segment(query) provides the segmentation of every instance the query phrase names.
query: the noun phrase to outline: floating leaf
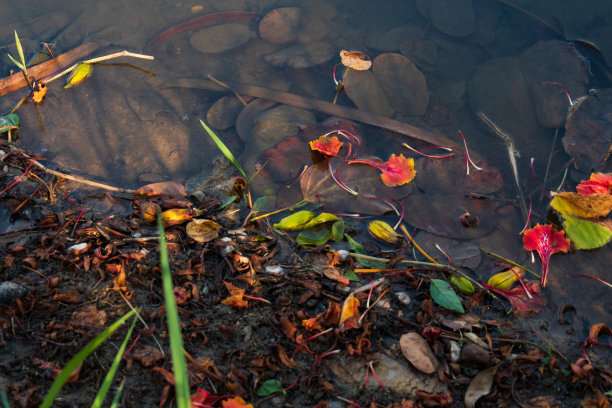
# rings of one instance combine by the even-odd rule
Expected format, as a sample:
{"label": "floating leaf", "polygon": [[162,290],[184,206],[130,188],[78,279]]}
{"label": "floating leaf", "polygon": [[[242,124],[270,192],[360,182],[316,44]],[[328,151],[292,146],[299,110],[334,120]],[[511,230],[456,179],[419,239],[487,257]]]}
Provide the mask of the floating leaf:
{"label": "floating leaf", "polygon": [[572,243],[576,249],[595,249],[603,246],[609,243],[612,239],[612,229],[610,226],[603,223],[594,222],[573,217],[570,216],[564,219],[563,224],[565,230]]}
{"label": "floating leaf", "polygon": [[339,242],[343,240],[345,227],[344,221],[341,219],[337,221],[332,225],[332,235],[334,239],[335,242]]}
{"label": "floating leaf", "polygon": [[392,187],[403,185],[408,183],[413,180],[416,174],[414,167],[414,158],[405,158],[402,153],[399,156],[392,154],[387,162],[380,163],[368,160],[358,159],[360,160],[352,160],[348,162],[349,164],[356,163],[368,164],[377,168],[382,171],[381,179],[385,185]]}
{"label": "floating leaf", "polygon": [[91,64],[82,62],[78,64],[76,68],[74,68],[68,77],[67,82],[64,88],[70,88],[74,86],[78,85],[88,78],[91,74],[93,69],[93,65]]}
{"label": "floating leaf", "polygon": [[339,326],[345,330],[349,330],[353,328],[359,328],[359,300],[355,297],[353,293],[350,293],[343,303],[340,319]]}
{"label": "floating leaf", "polygon": [[542,263],[542,274],[541,283],[542,287],[546,287],[546,282],[550,256],[555,253],[564,252],[568,251],[570,244],[570,240],[565,237],[564,231],[559,231],[553,228],[552,225],[543,225],[537,224],[536,226],[524,232],[523,239],[524,248],[528,251],[536,251],[540,256]]}
{"label": "floating leaf", "polygon": [[368,230],[371,235],[376,238],[384,241],[392,245],[397,245],[403,241],[403,237],[398,233],[387,223],[379,220],[374,220],[376,221],[371,221],[368,225]]}
{"label": "floating leaf", "polygon": [[578,193],[568,192],[563,192],[555,195],[551,201],[550,205],[556,210],[560,212],[564,218],[568,216],[587,218],[605,217],[612,209],[612,194],[592,194],[584,196]]}
{"label": "floating leaf", "polygon": [[330,228],[326,226],[321,226],[305,230],[300,232],[296,238],[296,242],[301,246],[312,245],[312,246],[321,245],[325,244],[328,241],[332,234],[332,232]]}
{"label": "floating leaf", "polygon": [[222,227],[219,224],[213,221],[205,219],[195,219],[186,224],[186,232],[188,236],[198,242],[203,243],[208,242],[217,238],[219,233],[216,231]]}
{"label": "floating leaf", "polygon": [[0,133],[3,133],[9,130],[16,129],[18,129],[20,124],[19,121],[19,117],[17,114],[13,113],[9,113],[9,114],[2,116],[0,116]]}
{"label": "floating leaf", "polygon": [[339,152],[342,147],[343,143],[339,141],[336,136],[330,137],[325,136],[327,135],[322,135],[316,140],[309,142],[309,145],[312,150],[318,151],[327,156],[337,156]]}
{"label": "floating leaf", "polygon": [[465,311],[462,305],[459,297],[452,288],[450,284],[446,281],[438,279],[431,279],[430,290],[430,294],[433,300],[438,304],[450,310],[453,310],[462,313],[466,312]]}
{"label": "floating leaf", "polygon": [[362,52],[356,51],[351,51],[341,50],[339,54],[341,58],[341,63],[348,68],[350,68],[358,71],[367,70],[371,68],[372,64],[370,57],[366,54]]}
{"label": "floating leaf", "polygon": [[318,225],[339,220],[339,219],[336,215],[329,213],[320,213],[320,214],[311,219],[304,225],[303,229],[311,228]]}
{"label": "floating leaf", "polygon": [[309,211],[300,211],[283,218],[277,223],[273,224],[274,227],[279,229],[291,231],[292,230],[299,230],[303,229],[306,224],[314,217],[313,213]]}
{"label": "floating leaf", "polygon": [[498,365],[488,368],[478,373],[471,382],[466,392],[464,400],[466,408],[474,408],[478,399],[489,394],[497,371]]}
{"label": "floating leaf", "polygon": [[280,381],[276,379],[269,379],[265,381],[257,391],[257,395],[261,397],[270,395],[279,392],[285,396],[286,392],[282,385]]}

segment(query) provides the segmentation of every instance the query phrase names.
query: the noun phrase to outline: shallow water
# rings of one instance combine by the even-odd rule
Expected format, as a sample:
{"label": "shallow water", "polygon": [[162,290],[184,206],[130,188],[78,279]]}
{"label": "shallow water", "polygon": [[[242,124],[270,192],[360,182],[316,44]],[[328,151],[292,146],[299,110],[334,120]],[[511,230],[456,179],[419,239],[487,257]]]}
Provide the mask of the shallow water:
{"label": "shallow water", "polygon": [[[165,86],[178,78],[202,78],[209,73],[220,79],[268,87],[329,101],[333,100],[335,88],[330,75],[338,57],[309,68],[273,67],[261,57],[279,48],[254,36],[248,43],[225,52],[202,54],[189,44],[190,31],[179,34],[155,46],[146,44],[164,29],[194,17],[229,10],[247,10],[263,14],[276,7],[304,5],[302,1],[238,0],[180,3],[160,1],[106,2],[94,1],[64,2],[42,1],[32,4],[2,1],[2,10],[12,10],[0,16],[0,67],[4,73],[12,66],[4,55],[7,49],[15,56],[12,33],[17,28],[25,49],[32,50],[40,40],[56,41],[60,53],[92,40],[105,42],[93,55],[97,56],[125,49],[155,56],[155,61],[120,59],[141,69],[109,64],[96,66],[90,80],[72,89],[62,89],[63,80],[50,84],[47,102],[38,108],[45,131],[41,131],[33,106],[24,106],[19,112],[22,124],[19,145],[45,156],[50,167],[62,167],[107,183],[133,188],[151,180],[168,179],[183,181],[209,172],[219,152],[198,124],[209,108],[223,93]],[[505,186],[499,196],[512,199],[517,196],[505,145],[478,120],[475,112],[482,110],[512,136],[522,155],[518,162],[521,185],[528,200],[532,198],[537,221],[544,222],[547,202],[539,199],[538,185],[530,175],[529,160],[535,158],[534,173],[543,181],[550,150],[554,149],[546,187],[551,190],[561,183],[563,166],[570,159],[561,145],[562,130],[553,147],[555,127],[542,122],[542,109],[557,112],[565,97],[559,88],[547,89],[556,98],[550,106],[532,103],[533,91],[512,74],[523,73],[532,60],[514,71],[505,69],[518,63],[518,56],[540,41],[586,39],[599,45],[601,54],[592,59],[590,83],[581,83],[574,73],[568,86],[574,98],[592,87],[609,87],[609,80],[598,63],[602,55],[612,61],[612,12],[605,1],[592,1],[589,9],[570,1],[515,1],[516,5],[529,10],[532,15],[494,1],[461,1],[463,8],[455,12],[447,1],[384,1],[309,1],[308,6],[326,31],[323,40],[337,49],[353,49],[366,51],[372,58],[384,52],[406,52],[426,78],[430,102],[425,115],[395,117],[416,126],[437,129],[448,138],[461,143],[457,131],[462,130],[471,149],[502,171]],[[608,288],[593,280],[564,276],[569,273],[584,273],[609,279],[612,251],[609,245],[599,250],[552,257],[547,294],[550,306],[534,318],[538,325],[548,325],[556,336],[567,334],[580,343],[592,324],[611,321],[612,306]],[[493,234],[478,243],[519,262],[529,261],[517,234],[523,222],[519,211],[513,208]],[[423,145],[379,128],[362,126],[367,153],[383,156],[404,151],[400,143],[406,141],[415,147]],[[242,140],[233,128],[218,132],[231,150],[249,164],[257,153],[252,140]],[[573,304],[577,310],[570,325],[559,325],[555,316],[565,304]],[[392,29],[405,25],[420,33],[408,47],[405,39],[391,35]],[[0,111],[6,111],[22,94],[18,92],[0,99]],[[570,172],[571,186],[588,174],[590,169]],[[557,82],[566,79],[559,71],[551,71],[548,81]],[[340,95],[339,104],[352,104],[346,95]],[[325,114],[315,113],[317,121],[327,118]]]}

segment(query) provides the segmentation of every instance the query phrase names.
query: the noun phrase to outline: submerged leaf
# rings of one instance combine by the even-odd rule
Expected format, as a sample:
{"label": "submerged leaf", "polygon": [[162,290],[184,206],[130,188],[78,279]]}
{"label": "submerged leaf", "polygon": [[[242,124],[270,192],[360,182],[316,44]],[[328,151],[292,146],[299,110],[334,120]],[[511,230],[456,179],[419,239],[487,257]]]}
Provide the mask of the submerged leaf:
{"label": "submerged leaf", "polygon": [[9,113],[9,114],[2,116],[0,116],[0,133],[2,133],[12,129],[18,129],[20,124],[19,123],[19,117],[17,114],[13,113]]}
{"label": "submerged leaf", "polygon": [[327,226],[320,226],[314,228],[308,229],[300,232],[296,238],[296,242],[301,246],[311,245],[315,246],[324,244],[328,241],[332,234],[331,229]]}
{"label": "submerged leaf", "polygon": [[489,394],[497,371],[498,365],[490,367],[477,374],[471,382],[466,392],[464,400],[466,408],[474,408],[478,399]]}
{"label": "submerged leaf", "polygon": [[344,221],[341,219],[337,221],[332,225],[332,235],[334,239],[335,242],[339,242],[343,240],[344,235],[345,227]]}
{"label": "submerged leaf", "polygon": [[189,237],[198,242],[203,243],[208,242],[218,237],[218,232],[216,231],[222,227],[219,224],[213,221],[205,219],[195,219],[186,224],[186,232]]}
{"label": "submerged leaf", "polygon": [[74,68],[68,77],[67,82],[64,88],[70,88],[74,86],[78,85],[88,78],[91,74],[93,69],[93,65],[91,64],[82,62],[78,64],[76,68]]}
{"label": "submerged leaf", "polygon": [[228,160],[231,163],[238,169],[245,179],[248,179],[246,173],[242,168],[234,156],[231,152],[227,147],[209,127],[200,119],[201,124],[219,149],[224,155]]}
{"label": "submerged leaf", "polygon": [[430,294],[433,300],[440,305],[450,310],[456,311],[460,313],[466,313],[462,305],[459,297],[452,288],[450,284],[446,281],[438,279],[431,279],[430,290]]}

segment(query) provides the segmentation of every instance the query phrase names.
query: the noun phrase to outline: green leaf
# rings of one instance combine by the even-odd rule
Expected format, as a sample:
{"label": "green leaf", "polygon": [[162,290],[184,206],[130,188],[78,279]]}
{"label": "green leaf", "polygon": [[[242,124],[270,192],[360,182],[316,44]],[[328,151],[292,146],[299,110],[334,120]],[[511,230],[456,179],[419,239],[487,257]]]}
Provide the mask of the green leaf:
{"label": "green leaf", "polygon": [[93,68],[92,64],[82,62],[77,65],[72,71],[68,77],[66,84],[64,87],[65,89],[70,88],[77,85],[81,83],[85,80],[91,75]]}
{"label": "green leaf", "polygon": [[239,197],[235,195],[233,195],[226,198],[226,200],[218,207],[217,207],[216,211],[219,211],[225,208],[234,202]]}
{"label": "green leaf", "polygon": [[24,65],[19,62],[9,54],[7,54],[13,63],[23,71],[27,70],[26,69]]}
{"label": "green leaf", "polygon": [[25,71],[26,69],[26,64],[23,49],[17,33],[14,29],[15,41],[17,49],[21,62],[22,69]]}
{"label": "green leaf", "polygon": [[301,246],[310,245],[316,246],[325,244],[329,239],[331,237],[332,233],[330,228],[324,225],[306,230],[300,232],[296,238],[296,242]]}
{"label": "green leaf", "polygon": [[340,220],[339,219],[336,215],[329,213],[321,213],[315,217],[311,219],[304,225],[303,229],[311,228],[315,226],[329,222],[336,221]]}
{"label": "green leaf", "polygon": [[332,225],[332,234],[335,242],[339,242],[342,241],[343,237],[344,237],[345,225],[344,221],[341,219],[337,221]]}
{"label": "green leaf", "polygon": [[162,271],[162,281],[164,297],[166,309],[166,316],[170,341],[170,346],[175,384],[175,393],[178,408],[191,408],[189,381],[185,357],[183,353],[183,343],[178,312],[174,295],[172,279],[168,258],[168,253],[165,239],[163,226],[160,213],[158,213],[157,219],[159,239],[160,255],[160,264]]}
{"label": "green leaf", "polygon": [[359,282],[361,281],[360,279],[351,268],[345,272],[345,277],[346,277],[351,281]]}
{"label": "green leaf", "polygon": [[430,294],[432,298],[437,304],[450,310],[456,311],[461,313],[465,313],[464,309],[462,305],[459,297],[448,282],[443,280],[437,279],[431,279],[430,290]]}
{"label": "green leaf", "polygon": [[281,219],[278,223],[273,224],[273,227],[289,231],[299,230],[303,229],[306,224],[314,217],[313,213],[309,211],[299,211]]}
{"label": "green leaf", "polygon": [[[352,252],[359,254],[366,255],[366,252],[363,246],[347,234],[344,235],[348,242],[350,248]],[[380,269],[387,267],[384,263],[379,262],[360,258],[358,261],[360,264],[367,268]]]}
{"label": "green leaf", "polygon": [[137,321],[137,316],[135,316],[133,320],[132,324],[125,337],[122,344],[117,352],[112,364],[102,384],[99,389],[97,394],[90,408],[100,408],[109,390],[115,376],[121,360],[122,358],[133,330]]}
{"label": "green leaf", "polygon": [[257,391],[257,395],[261,397],[270,395],[274,393],[280,392],[284,395],[286,395],[286,392],[282,385],[280,381],[276,379],[270,379],[265,381]]}
{"label": "green leaf", "polygon": [[19,121],[19,117],[17,114],[13,113],[9,113],[9,114],[2,116],[0,116],[0,133],[2,133],[12,129],[18,129],[20,124]]}
{"label": "green leaf", "polygon": [[597,223],[586,220],[580,219],[574,217],[568,216],[563,223],[567,236],[570,240],[575,248],[580,249],[594,249],[605,245],[612,240],[612,231],[604,226]]}
{"label": "green leaf", "polygon": [[136,310],[132,310],[120,318],[90,342],[69,361],[61,372],[55,379],[45,398],[40,406],[42,408],[50,408],[61,389],[74,370],[129,318],[136,313]]}
{"label": "green leaf", "polygon": [[246,173],[239,164],[234,156],[231,152],[226,146],[207,125],[200,119],[201,124],[209,135],[213,140],[219,149],[225,156],[239,171],[245,179],[248,179]]}

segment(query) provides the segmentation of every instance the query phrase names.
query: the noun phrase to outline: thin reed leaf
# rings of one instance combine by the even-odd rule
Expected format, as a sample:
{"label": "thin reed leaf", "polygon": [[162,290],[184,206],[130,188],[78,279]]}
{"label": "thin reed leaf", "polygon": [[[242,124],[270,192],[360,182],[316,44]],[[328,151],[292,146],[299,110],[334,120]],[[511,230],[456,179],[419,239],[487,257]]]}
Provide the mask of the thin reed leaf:
{"label": "thin reed leaf", "polygon": [[175,383],[175,389],[177,404],[178,408],[191,408],[189,384],[187,369],[185,358],[183,352],[183,343],[177,307],[174,295],[171,272],[168,259],[168,255],[162,222],[160,214],[158,214],[157,220],[159,236],[160,256],[160,264],[162,271],[163,289],[165,302],[171,353]]}
{"label": "thin reed leaf", "polygon": [[116,393],[110,406],[110,408],[117,408],[119,405],[119,399],[122,393],[123,389],[125,385],[125,380],[126,382],[125,376],[117,389]]}
{"label": "thin reed leaf", "polygon": [[[135,316],[129,330],[124,339],[122,344],[117,352],[112,364],[107,373],[103,382],[100,387],[96,396],[90,408],[97,408],[101,407],[104,400],[113,381],[118,369],[119,365],[128,343],[136,323],[138,319],[138,316]],[[138,313],[140,309],[139,307],[138,311]]]}
{"label": "thin reed leaf", "polygon": [[14,29],[16,47],[21,61],[21,65],[24,67],[22,68],[25,72],[26,68],[26,64],[23,49],[17,33]]}
{"label": "thin reed leaf", "polygon": [[130,317],[136,313],[134,309],[123,316],[96,337],[91,341],[69,361],[59,375],[57,376],[45,398],[39,408],[50,408],[61,389],[72,373],[79,365]]}
{"label": "thin reed leaf", "polygon": [[231,152],[226,146],[207,125],[200,118],[200,122],[208,134],[210,136],[217,146],[229,161],[238,169],[245,179],[248,179],[246,173],[239,164],[234,156]]}

